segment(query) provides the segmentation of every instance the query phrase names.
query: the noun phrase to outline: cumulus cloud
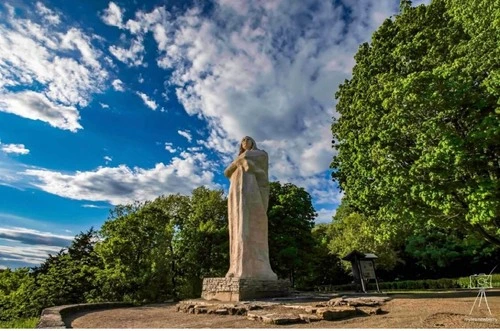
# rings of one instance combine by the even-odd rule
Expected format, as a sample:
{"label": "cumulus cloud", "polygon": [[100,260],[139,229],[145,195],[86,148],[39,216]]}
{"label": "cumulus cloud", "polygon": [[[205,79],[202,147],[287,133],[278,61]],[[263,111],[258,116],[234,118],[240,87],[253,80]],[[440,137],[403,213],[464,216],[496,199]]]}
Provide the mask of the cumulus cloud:
{"label": "cumulus cloud", "polygon": [[112,85],[115,90],[121,92],[123,92],[125,90],[123,82],[119,79],[116,79],[112,81]]}
{"label": "cumulus cloud", "polygon": [[143,64],[144,56],[145,49],[142,42],[142,38],[132,40],[129,48],[115,46],[115,45],[110,46],[109,49],[110,52],[115,58],[131,67],[134,66],[139,66]]}
{"label": "cumulus cloud", "polygon": [[123,28],[123,22],[122,24],[124,10],[121,9],[118,5],[113,2],[108,3],[108,8],[106,8],[101,16],[101,20],[108,25],[115,26],[119,28]]}
{"label": "cumulus cloud", "polygon": [[36,5],[36,9],[38,13],[42,16],[43,20],[49,23],[49,24],[56,25],[60,23],[60,16],[54,11],[44,6],[42,2],[37,2]]}
{"label": "cumulus cloud", "polygon": [[322,208],[317,211],[318,216],[315,220],[316,225],[317,224],[322,223],[331,223],[332,221],[332,219],[336,212],[336,209],[330,209]]}
{"label": "cumulus cloud", "polygon": [[165,142],[165,150],[166,150],[171,153],[175,153],[177,150],[174,146],[173,148],[173,143]]}
{"label": "cumulus cloud", "polygon": [[158,108],[158,104],[153,100],[148,97],[145,93],[140,92],[136,92],[136,93],[143,101],[145,105],[149,108],[153,110],[155,110]]}
{"label": "cumulus cloud", "polygon": [[177,193],[188,194],[195,188],[204,185],[211,187],[217,187],[213,182],[214,175],[212,171],[216,166],[213,162],[209,161],[204,153],[181,152],[179,156],[173,157],[170,164],[157,163],[152,169],[130,168],[122,164],[117,167],[100,167],[93,171],[78,171],[74,173],[64,173],[56,171],[41,169],[28,169],[24,171],[23,175],[33,178],[32,185],[42,190],[59,196],[77,200],[100,201],[106,201],[114,205],[128,203],[138,200],[151,200],[162,194],[173,194]]}
{"label": "cumulus cloud", "polygon": [[324,177],[333,156],[330,127],[332,116],[336,116],[334,94],[339,84],[349,77],[354,63],[353,57],[360,43],[369,41],[371,35],[383,20],[398,12],[398,1],[392,0],[291,2],[284,0],[268,1],[218,0],[209,16],[196,6],[180,14],[169,13],[164,7],[158,7],[149,12],[137,11],[134,18],[122,25],[122,29],[128,30],[137,41],[150,31],[157,45],[157,66],[173,72],[167,84],[174,87],[177,98],[189,115],[196,116],[207,122],[208,134],[203,145],[216,152],[223,162],[229,162],[236,152],[239,140],[246,135],[251,135],[270,156],[270,174],[279,180],[304,183],[307,190],[315,190],[315,196],[338,196],[338,189],[325,183],[331,179]]}
{"label": "cumulus cloud", "polygon": [[8,154],[17,154],[24,155],[29,154],[30,150],[26,148],[24,144],[2,144],[0,141],[0,149],[4,152]]}
{"label": "cumulus cloud", "polygon": [[53,127],[74,132],[83,128],[79,122],[80,116],[78,110],[73,106],[67,106],[51,101],[45,94],[32,91],[23,91],[21,92],[0,94],[0,111],[14,114],[26,118],[34,120],[39,120],[47,123]]}
{"label": "cumulus cloud", "polygon": [[182,130],[178,130],[177,133],[182,136],[188,140],[188,142],[191,142],[192,140],[192,136],[188,129],[184,131]]}
{"label": "cumulus cloud", "polygon": [[[77,27],[61,27],[59,15],[39,2],[36,5],[36,13],[40,16],[32,15],[32,19],[19,18],[13,8],[8,5],[4,5],[8,10],[4,12],[0,11],[0,111],[8,112],[25,118],[47,122],[54,127],[74,132],[82,128],[79,122],[80,117],[77,107],[87,106],[93,94],[101,92],[107,78],[107,72],[100,64],[101,52],[92,45],[92,38]],[[45,21],[44,25],[37,21]]]}
{"label": "cumulus cloud", "polygon": [[105,104],[100,102],[99,105],[102,106],[100,107],[104,109],[108,109],[111,107],[107,104]]}

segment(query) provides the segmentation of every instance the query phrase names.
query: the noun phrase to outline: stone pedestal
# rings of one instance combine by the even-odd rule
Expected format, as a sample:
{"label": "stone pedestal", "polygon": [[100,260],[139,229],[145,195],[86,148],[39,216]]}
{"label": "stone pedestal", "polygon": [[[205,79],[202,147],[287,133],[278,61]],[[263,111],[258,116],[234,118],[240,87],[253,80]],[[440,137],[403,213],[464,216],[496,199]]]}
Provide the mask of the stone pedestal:
{"label": "stone pedestal", "polygon": [[202,298],[206,300],[233,301],[242,301],[256,299],[279,297],[287,296],[291,285],[290,281],[286,280],[267,280],[247,278],[246,279],[238,278],[203,278]]}

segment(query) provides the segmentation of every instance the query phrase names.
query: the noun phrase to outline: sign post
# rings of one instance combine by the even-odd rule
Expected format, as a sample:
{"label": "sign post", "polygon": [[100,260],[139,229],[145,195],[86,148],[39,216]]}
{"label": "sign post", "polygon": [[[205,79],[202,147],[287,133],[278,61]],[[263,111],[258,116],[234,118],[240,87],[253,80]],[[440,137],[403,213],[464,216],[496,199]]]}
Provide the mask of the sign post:
{"label": "sign post", "polygon": [[380,291],[377,278],[375,272],[375,267],[374,260],[378,258],[375,254],[371,253],[362,253],[358,251],[354,250],[347,255],[341,259],[351,262],[352,267],[353,275],[355,279],[361,286],[363,292],[367,294],[367,284],[370,279],[375,280],[378,293]]}

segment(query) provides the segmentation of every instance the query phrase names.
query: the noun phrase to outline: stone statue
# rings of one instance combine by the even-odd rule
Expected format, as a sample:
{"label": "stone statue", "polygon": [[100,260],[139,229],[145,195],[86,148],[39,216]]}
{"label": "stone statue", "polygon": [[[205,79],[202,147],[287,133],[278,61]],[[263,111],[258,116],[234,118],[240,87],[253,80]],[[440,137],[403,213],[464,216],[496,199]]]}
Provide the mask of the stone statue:
{"label": "stone statue", "polygon": [[228,200],[229,232],[230,242],[230,268],[225,277],[250,278],[268,280],[277,280],[277,275],[272,271],[269,260],[268,235],[268,222],[267,211],[269,199],[268,156],[266,152],[258,149],[254,139],[247,136],[241,140],[239,155],[224,171],[224,175],[230,179],[230,186]]}

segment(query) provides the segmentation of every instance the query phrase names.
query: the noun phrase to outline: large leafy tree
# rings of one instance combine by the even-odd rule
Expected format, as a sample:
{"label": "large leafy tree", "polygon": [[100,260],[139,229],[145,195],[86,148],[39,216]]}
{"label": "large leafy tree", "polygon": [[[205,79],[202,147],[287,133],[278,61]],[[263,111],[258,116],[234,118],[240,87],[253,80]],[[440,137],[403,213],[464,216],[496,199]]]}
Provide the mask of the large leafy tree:
{"label": "large leafy tree", "polygon": [[0,321],[14,320],[20,318],[31,317],[39,315],[43,306],[33,299],[33,293],[36,289],[35,278],[28,268],[19,268],[15,270],[6,269],[0,272]]}
{"label": "large leafy tree", "polygon": [[175,239],[176,258],[182,272],[182,297],[200,297],[203,277],[223,277],[228,269],[229,256],[227,206],[227,201],[222,190],[211,190],[205,187],[200,187],[193,190],[190,200],[190,207],[189,214],[180,223],[177,235]]}
{"label": "large leafy tree", "polygon": [[327,224],[317,224],[312,230],[312,235],[314,239],[315,245],[312,256],[310,258],[313,264],[308,278],[306,281],[306,285],[310,288],[326,285],[341,284],[347,283],[350,279],[341,262],[341,256],[333,252],[329,247],[329,245],[333,239],[331,228],[331,223]]}
{"label": "large leafy tree", "polygon": [[19,318],[39,316],[43,308],[58,305],[87,302],[101,290],[92,283],[97,271],[102,266],[100,260],[93,249],[97,239],[97,233],[93,228],[76,236],[68,248],[61,250],[58,254],[49,256],[44,263],[32,270],[21,268],[13,271],[8,269],[0,273],[0,320],[10,320]]}
{"label": "large leafy tree", "polygon": [[98,272],[97,282],[103,292],[103,299],[109,300],[140,301],[158,302],[176,296],[176,286],[175,281],[178,271],[175,261],[176,257],[173,248],[173,240],[177,226],[189,214],[189,198],[180,195],[160,196],[152,202],[138,203],[117,207],[111,213],[110,217],[101,228],[102,240],[97,244],[96,249],[104,264],[104,268]]}
{"label": "large leafy tree", "polygon": [[332,125],[335,146],[338,151],[332,162],[333,178],[338,181],[354,211],[385,225],[386,232],[395,232],[401,224],[458,229],[467,232],[474,231],[491,243],[500,246],[500,61],[500,2],[486,0],[468,1],[466,6],[459,0],[434,0],[430,5],[413,8],[405,0],[400,15],[386,20],[373,35],[371,43],[362,44],[356,55],[352,78],[341,85],[336,95],[338,99],[337,110],[340,116]]}
{"label": "large leafy tree", "polygon": [[289,278],[294,285],[295,280],[300,280],[308,275],[313,265],[313,255],[315,242],[311,232],[314,225],[314,220],[317,215],[313,206],[309,193],[302,188],[290,183],[282,184],[279,182],[272,182],[270,185],[270,195],[268,212],[269,224],[269,249],[271,266],[280,278]]}
{"label": "large leafy tree", "polygon": [[[377,263],[378,267],[386,270],[390,270],[395,266],[398,259],[398,249],[404,240],[402,235],[403,231],[396,231],[401,236],[384,236],[384,233],[391,232],[386,229],[374,219],[354,211],[344,200],[333,218],[333,222],[329,224],[326,230],[327,246],[331,254],[337,255],[341,258],[345,256],[354,250],[366,253],[374,253],[378,256]],[[346,270],[351,270],[351,263],[343,261],[343,265]]]}

